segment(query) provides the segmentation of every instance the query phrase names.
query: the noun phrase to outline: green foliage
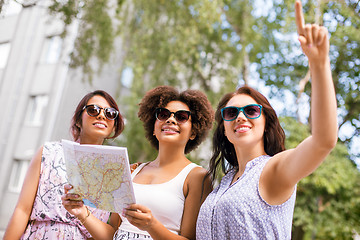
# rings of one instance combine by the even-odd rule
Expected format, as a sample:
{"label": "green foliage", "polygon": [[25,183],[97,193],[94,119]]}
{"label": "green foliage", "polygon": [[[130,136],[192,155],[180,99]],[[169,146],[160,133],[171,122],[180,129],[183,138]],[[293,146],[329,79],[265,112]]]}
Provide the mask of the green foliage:
{"label": "green foliage", "polygon": [[[75,19],[80,22],[79,32],[72,58],[72,66],[82,68],[85,78],[91,80],[94,73],[102,69],[102,64],[108,62],[112,54],[121,54],[125,59],[119,70],[127,66],[133,68],[135,81],[142,82],[132,87],[131,91],[138,91],[135,86],[142,88],[139,97],[147,90],[155,86],[163,84],[178,86],[182,88],[199,88],[205,91],[214,105],[224,93],[234,90],[238,84],[247,83],[247,71],[251,63],[256,65],[261,81],[271,88],[272,97],[283,98],[286,89],[296,95],[298,91],[298,83],[308,70],[307,61],[295,39],[294,0],[263,1],[235,0],[195,0],[181,1],[125,0],[111,1],[107,0],[67,1],[52,0],[49,9],[52,13],[59,15],[66,25],[70,25]],[[311,0],[303,2],[306,21],[310,23],[317,21],[328,28],[331,36],[331,58],[333,74],[339,107],[340,128],[346,125],[353,127],[353,134],[340,140],[347,144],[351,142],[354,136],[360,132],[360,98],[359,94],[360,88],[360,36],[358,32],[360,21],[360,6],[358,1],[326,1]],[[114,41],[119,35],[124,41],[120,53],[114,52]],[[296,109],[288,109],[288,114],[293,115]],[[310,96],[310,88],[306,87],[304,92]],[[261,8],[268,8],[267,12]]]}
{"label": "green foliage", "polygon": [[[360,26],[360,3],[357,1],[327,1],[309,0],[304,2],[305,21],[309,24],[317,21],[315,16],[318,15],[319,19],[318,23],[323,25],[328,28],[331,46],[330,51],[330,57],[334,83],[338,102],[339,111],[340,132],[345,125],[353,127],[353,134],[348,134],[347,138],[343,137],[339,140],[348,145],[353,140],[354,136],[359,136],[360,128],[360,46],[360,35],[358,30]],[[284,90],[289,90],[296,96],[299,90],[298,85],[299,81],[304,77],[308,68],[308,64],[306,58],[299,50],[300,48],[298,43],[293,35],[296,31],[293,8],[294,0],[285,0],[281,1],[274,1],[273,10],[269,12],[268,19],[274,11],[277,12],[276,17],[270,24],[276,24],[273,32],[267,32],[274,37],[269,36],[273,42],[268,49],[257,55],[258,71],[261,79],[265,81],[266,85],[271,87],[272,91],[271,97],[282,99]],[[308,85],[305,89],[305,95],[310,96],[311,89]],[[290,114],[294,116],[295,107]]]}
{"label": "green foliage", "polygon": [[[75,45],[74,51],[71,54],[71,67],[76,68],[81,68],[84,75],[84,79],[91,82],[94,73],[101,71],[103,64],[109,61],[111,53],[114,48],[115,31],[113,25],[112,6],[108,0],[98,0],[76,1],[75,0],[63,1],[53,0],[49,8],[50,13],[60,16],[66,26],[71,25],[76,18],[79,22],[79,30]],[[65,28],[64,36],[67,32]],[[118,4],[122,3],[120,0]]]}
{"label": "green foliage", "polygon": [[150,144],[145,137],[144,129],[142,126],[142,122],[138,119],[137,115],[138,107],[137,103],[139,103],[140,99],[136,93],[132,93],[131,96],[127,97],[124,101],[123,106],[128,107],[122,111],[127,113],[124,115],[125,121],[125,126],[124,131],[118,141],[117,145],[122,146],[126,146],[128,150],[129,159],[131,163],[140,162],[145,162],[154,160],[157,154],[157,152]]}
{"label": "green foliage", "polygon": [[83,8],[83,15],[79,30],[80,30],[78,38],[76,43],[75,50],[72,54],[72,66],[81,66],[84,68],[84,72],[89,73],[85,76],[89,76],[91,81],[91,74],[94,66],[92,66],[90,61],[92,56],[96,56],[101,70],[102,63],[109,61],[110,54],[113,49],[114,36],[111,16],[109,16],[109,8],[106,0],[97,0],[92,2],[88,1],[87,2],[86,8]]}
{"label": "green foliage", "polygon": [[[333,69],[334,69],[333,74],[336,86],[337,98],[339,103],[339,107],[343,110],[340,115],[342,120],[340,123],[341,126],[348,123],[356,129],[355,131],[360,132],[360,122],[355,120],[360,118],[360,98],[359,94],[360,88],[360,36],[358,32],[360,26],[359,3],[356,9],[354,5],[350,0],[346,6],[345,6],[335,2],[329,5],[329,18],[336,18],[338,24],[332,30],[331,36],[333,47],[332,45]],[[344,139],[345,143],[351,139]]]}
{"label": "green foliage", "polygon": [[[294,239],[352,239],[354,229],[355,231],[360,232],[360,195],[360,174],[354,163],[349,159],[349,155],[346,146],[339,142],[335,148],[320,167],[312,174],[299,182],[297,189],[297,197],[294,215],[293,227],[294,233]],[[294,147],[310,134],[307,126],[299,123],[295,120],[291,118],[282,118],[281,121],[286,132],[287,140],[287,148]],[[299,236],[295,234],[298,232],[303,232],[304,236]]]}
{"label": "green foliage", "polygon": [[[218,1],[157,1],[155,5],[153,1],[127,1],[123,6],[121,21],[130,20],[127,24],[128,28],[119,28],[120,35],[128,42],[127,57],[124,64],[132,69],[134,74],[134,79],[130,89],[131,95],[129,102],[136,99],[137,104],[146,91],[156,86],[164,84],[176,86],[180,89],[190,88],[199,88],[205,91],[214,106],[224,92],[233,91],[238,83],[238,77],[241,73],[244,47],[250,40],[245,41],[245,35],[256,32],[247,27],[235,34],[233,27],[244,19],[251,20],[250,12],[246,16],[233,10],[234,5],[241,5],[242,12],[251,11],[246,7],[249,1],[236,1],[225,3]],[[138,131],[140,124],[128,124],[125,134],[131,133],[131,138],[137,133],[141,133],[142,129]],[[132,123],[138,122],[136,115],[131,113],[128,120]],[[234,23],[224,25],[230,18],[234,19]],[[189,156],[197,161],[196,153]],[[134,151],[134,154],[143,155],[141,151]],[[143,144],[138,141],[135,145]],[[241,20],[236,18],[242,16]],[[132,147],[129,146],[129,153]],[[137,156],[133,158],[142,158]]]}
{"label": "green foliage", "polygon": [[[219,1],[161,1],[156,4],[152,1],[134,1],[129,4],[126,12],[134,17],[130,25],[129,36],[131,44],[126,64],[134,69],[134,78],[138,81],[144,82],[144,76],[147,76],[149,80],[142,85],[145,91],[157,85],[164,84],[179,86],[182,88],[195,87],[200,88],[208,92],[213,92],[212,83],[212,78],[217,75],[220,88],[232,86],[233,89],[237,83],[237,76],[240,71],[229,71],[228,67],[232,66],[228,62],[237,62],[229,52],[237,52],[234,47],[228,46],[229,42],[221,39],[222,35],[220,25],[221,6]],[[221,60],[222,66],[218,65]],[[130,9],[135,9],[132,13]]]}

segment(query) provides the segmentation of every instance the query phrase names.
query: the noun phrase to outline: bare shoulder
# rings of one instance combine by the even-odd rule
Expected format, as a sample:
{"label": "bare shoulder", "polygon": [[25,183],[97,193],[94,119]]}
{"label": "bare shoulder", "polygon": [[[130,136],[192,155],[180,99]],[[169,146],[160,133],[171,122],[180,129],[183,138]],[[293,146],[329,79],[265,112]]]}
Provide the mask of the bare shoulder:
{"label": "bare shoulder", "polygon": [[40,164],[41,162],[43,151],[44,146],[41,146],[36,152],[31,161],[31,163],[36,164]]}
{"label": "bare shoulder", "polygon": [[199,203],[202,203],[210,192],[212,191],[212,183],[210,177],[207,170],[202,167],[195,167],[195,168],[191,170],[186,179],[184,185],[184,196],[188,197],[191,196],[196,199],[200,199]]}
{"label": "bare shoulder", "polygon": [[211,184],[210,175],[209,175],[207,170],[200,166],[192,169],[188,175],[185,181],[185,185],[189,187],[189,189],[203,189],[204,187],[207,188],[211,188]]}
{"label": "bare shoulder", "polygon": [[284,159],[285,159],[291,156],[291,155],[294,151],[294,149],[289,149],[276,154],[277,155],[272,156],[268,163],[266,165],[264,169],[264,171],[270,171],[270,172],[278,170],[279,166],[282,164],[283,164]]}
{"label": "bare shoulder", "polygon": [[199,179],[205,179],[203,178],[207,175],[208,171],[202,167],[200,166],[193,168],[190,172],[187,177],[187,179],[192,181],[193,180],[195,181]]}
{"label": "bare shoulder", "polygon": [[41,146],[36,152],[30,162],[29,167],[27,171],[29,176],[34,176],[40,175],[41,164],[43,151],[44,146]]}

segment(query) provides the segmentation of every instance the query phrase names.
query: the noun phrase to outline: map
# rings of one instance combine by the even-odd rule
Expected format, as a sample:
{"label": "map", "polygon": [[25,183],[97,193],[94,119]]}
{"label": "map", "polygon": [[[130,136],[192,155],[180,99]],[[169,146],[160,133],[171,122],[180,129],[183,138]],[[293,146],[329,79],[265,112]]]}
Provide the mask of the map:
{"label": "map", "polygon": [[67,174],[69,183],[73,186],[72,192],[80,195],[86,205],[107,211],[121,213],[124,208],[131,204],[135,203],[135,199],[132,184],[128,157],[127,148],[110,146],[96,145],[91,145],[81,144],[66,140],[62,140],[62,145],[64,153]]}

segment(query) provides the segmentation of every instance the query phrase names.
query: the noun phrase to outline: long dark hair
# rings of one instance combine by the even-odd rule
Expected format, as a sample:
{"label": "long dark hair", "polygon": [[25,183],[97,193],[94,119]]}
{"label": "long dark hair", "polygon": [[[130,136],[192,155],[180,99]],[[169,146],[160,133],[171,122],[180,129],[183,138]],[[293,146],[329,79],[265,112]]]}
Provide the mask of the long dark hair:
{"label": "long dark hair", "polygon": [[77,141],[79,139],[81,130],[82,122],[82,115],[83,109],[91,98],[98,95],[102,97],[109,103],[110,107],[115,108],[119,113],[119,114],[115,120],[114,125],[114,135],[110,137],[108,137],[109,139],[114,138],[115,138],[120,135],[124,128],[124,123],[122,115],[120,113],[118,106],[116,102],[111,95],[106,92],[102,90],[96,90],[94,91],[89,93],[84,96],[81,100],[76,108],[76,109],[72,118],[72,120],[70,130],[73,137],[74,141]]}
{"label": "long dark hair", "polygon": [[285,133],[281,126],[276,113],[265,96],[264,96],[256,90],[247,86],[243,86],[234,92],[228,93],[219,101],[215,115],[216,128],[213,137],[213,154],[210,160],[209,169],[209,174],[213,180],[216,178],[217,168],[221,166],[223,173],[226,173],[228,169],[238,168],[237,158],[234,146],[227,138],[225,135],[224,122],[221,115],[221,109],[226,106],[229,100],[236,95],[243,94],[250,96],[259,104],[263,105],[262,112],[265,117],[264,148],[266,154],[272,156],[285,150]]}

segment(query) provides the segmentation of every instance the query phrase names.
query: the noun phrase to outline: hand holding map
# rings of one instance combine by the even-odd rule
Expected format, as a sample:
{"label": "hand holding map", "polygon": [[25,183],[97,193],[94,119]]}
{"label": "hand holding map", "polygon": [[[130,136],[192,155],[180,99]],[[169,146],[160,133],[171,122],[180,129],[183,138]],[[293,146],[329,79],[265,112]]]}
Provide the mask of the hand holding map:
{"label": "hand holding map", "polygon": [[131,204],[135,203],[135,199],[133,189],[131,178],[129,162],[126,148],[100,145],[81,145],[75,142],[62,140],[62,144],[63,148],[69,184],[73,186],[72,192],[80,195],[85,204],[107,211],[121,213],[124,208]]}

